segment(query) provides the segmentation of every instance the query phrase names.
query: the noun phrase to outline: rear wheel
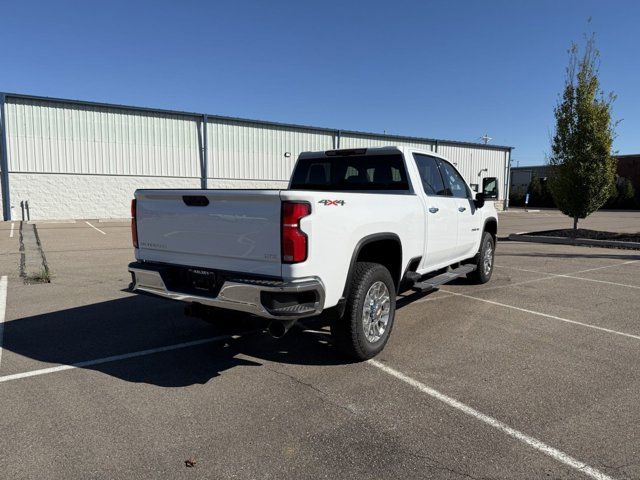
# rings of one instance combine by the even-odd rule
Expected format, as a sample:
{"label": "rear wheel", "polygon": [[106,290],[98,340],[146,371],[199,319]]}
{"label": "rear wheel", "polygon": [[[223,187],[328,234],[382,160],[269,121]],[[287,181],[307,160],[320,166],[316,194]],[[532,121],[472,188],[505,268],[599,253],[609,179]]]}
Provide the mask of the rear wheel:
{"label": "rear wheel", "polygon": [[484,232],[481,241],[479,253],[477,254],[475,263],[477,267],[475,271],[468,275],[468,278],[475,283],[483,284],[488,282],[491,278],[494,266],[495,242],[493,236],[488,232]]}
{"label": "rear wheel", "polygon": [[377,263],[359,262],[355,266],[353,279],[343,316],[332,320],[331,331],[334,341],[339,348],[348,355],[359,360],[364,360],[374,357],[383,349],[389,337],[393,324],[395,313],[395,286],[389,271],[383,266]]}

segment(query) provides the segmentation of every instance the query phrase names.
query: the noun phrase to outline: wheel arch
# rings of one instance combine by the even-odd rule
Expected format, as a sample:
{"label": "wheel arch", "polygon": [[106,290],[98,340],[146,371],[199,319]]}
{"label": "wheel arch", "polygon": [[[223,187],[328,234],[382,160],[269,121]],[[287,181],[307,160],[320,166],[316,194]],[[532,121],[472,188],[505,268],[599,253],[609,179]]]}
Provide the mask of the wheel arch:
{"label": "wheel arch", "polygon": [[401,240],[397,234],[389,232],[383,232],[369,235],[359,240],[353,251],[343,291],[342,299],[346,299],[348,297],[350,290],[356,263],[359,261],[368,261],[381,264],[386,267],[390,271],[396,290],[400,287],[401,277],[403,273],[402,266],[403,253]]}
{"label": "wheel arch", "polygon": [[487,232],[491,234],[495,243],[496,243],[497,237],[497,219],[493,217],[489,217],[484,221],[483,232]]}

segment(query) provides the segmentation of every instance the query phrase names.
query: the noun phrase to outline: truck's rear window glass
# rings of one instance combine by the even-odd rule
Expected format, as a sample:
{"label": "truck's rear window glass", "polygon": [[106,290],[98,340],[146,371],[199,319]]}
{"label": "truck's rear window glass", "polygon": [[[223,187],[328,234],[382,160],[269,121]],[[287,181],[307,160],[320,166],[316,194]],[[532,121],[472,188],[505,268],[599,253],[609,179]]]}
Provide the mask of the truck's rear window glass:
{"label": "truck's rear window glass", "polygon": [[343,191],[356,190],[409,190],[406,172],[402,156],[393,154],[394,155],[366,155],[342,156],[319,158],[308,158],[299,160],[294,171],[290,188],[294,190],[339,190]]}

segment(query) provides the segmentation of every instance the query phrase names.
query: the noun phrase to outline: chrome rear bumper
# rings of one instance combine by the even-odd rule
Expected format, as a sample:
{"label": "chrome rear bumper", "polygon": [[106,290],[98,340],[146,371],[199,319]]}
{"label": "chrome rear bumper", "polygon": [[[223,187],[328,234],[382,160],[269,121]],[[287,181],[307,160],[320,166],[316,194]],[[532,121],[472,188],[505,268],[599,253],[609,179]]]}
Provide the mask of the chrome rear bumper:
{"label": "chrome rear bumper", "polygon": [[[221,286],[216,296],[211,296],[173,291],[167,287],[161,273],[162,268],[156,268],[152,265],[135,263],[128,266],[133,278],[132,290],[151,294],[174,300],[245,312],[265,318],[271,319],[290,320],[316,315],[322,312],[325,298],[324,287],[322,283],[318,278],[312,277],[286,281],[241,279],[225,280]],[[301,294],[305,292],[313,292],[315,300],[311,302],[281,307],[264,306],[262,292],[268,292],[274,294]]]}

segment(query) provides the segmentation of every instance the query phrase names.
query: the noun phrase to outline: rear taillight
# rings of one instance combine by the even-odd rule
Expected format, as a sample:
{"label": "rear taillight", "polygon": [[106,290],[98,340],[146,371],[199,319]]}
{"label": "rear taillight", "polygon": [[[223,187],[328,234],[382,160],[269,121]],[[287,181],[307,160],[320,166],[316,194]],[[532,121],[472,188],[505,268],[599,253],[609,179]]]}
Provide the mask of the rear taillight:
{"label": "rear taillight", "polygon": [[131,227],[132,241],[134,248],[138,248],[137,220],[137,210],[136,199],[131,200]]}
{"label": "rear taillight", "polygon": [[281,224],[282,234],[282,263],[297,263],[305,261],[307,257],[308,245],[308,240],[306,235],[300,228],[300,220],[311,213],[311,207],[309,203],[303,202],[282,202]]}

